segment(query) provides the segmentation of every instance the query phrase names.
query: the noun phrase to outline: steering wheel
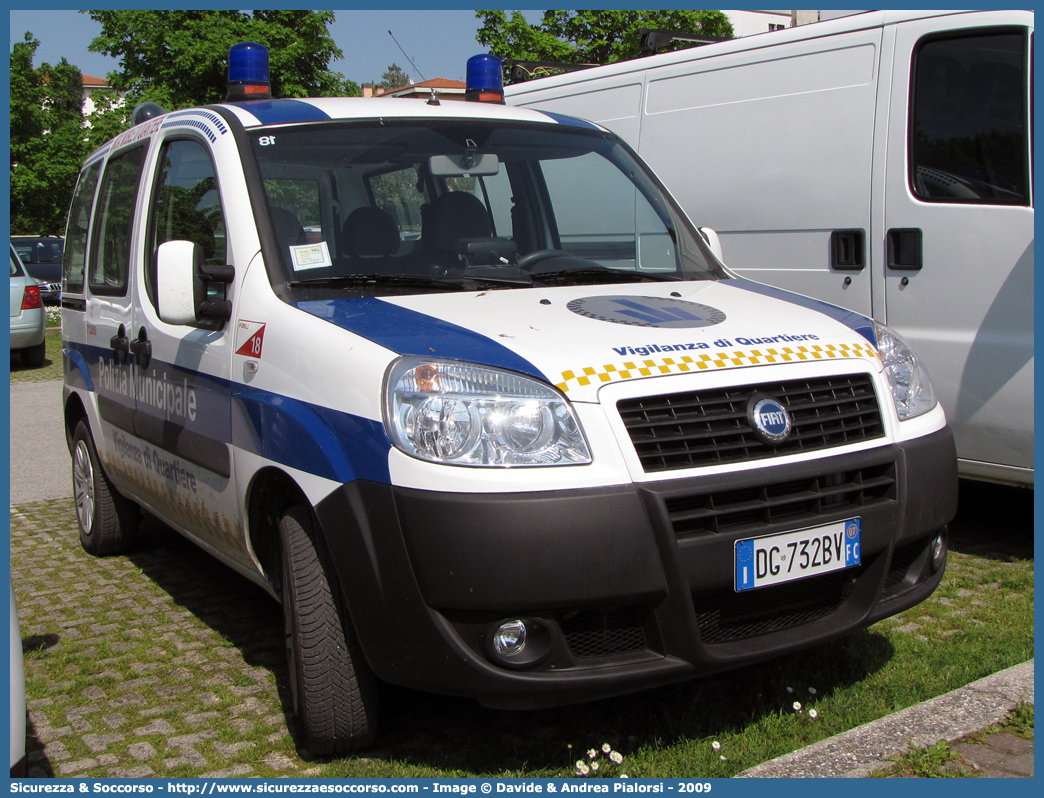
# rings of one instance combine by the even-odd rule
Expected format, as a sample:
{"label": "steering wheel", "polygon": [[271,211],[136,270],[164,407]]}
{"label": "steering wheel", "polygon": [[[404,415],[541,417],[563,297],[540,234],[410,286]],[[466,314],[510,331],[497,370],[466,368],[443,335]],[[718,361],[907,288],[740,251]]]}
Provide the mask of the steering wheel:
{"label": "steering wheel", "polygon": [[547,259],[558,257],[574,257],[571,253],[558,249],[540,249],[528,253],[520,257],[518,261],[518,267],[520,270],[527,271],[531,270],[537,263]]}

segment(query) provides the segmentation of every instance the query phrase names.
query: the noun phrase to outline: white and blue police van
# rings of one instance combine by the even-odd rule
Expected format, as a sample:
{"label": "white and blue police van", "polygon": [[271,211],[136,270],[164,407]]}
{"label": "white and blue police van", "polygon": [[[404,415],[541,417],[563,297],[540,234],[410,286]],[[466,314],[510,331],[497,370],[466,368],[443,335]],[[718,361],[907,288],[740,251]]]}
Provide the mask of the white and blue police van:
{"label": "white and blue police van", "polygon": [[897,335],[861,315],[735,276],[716,256],[713,231],[697,229],[633,151],[603,127],[557,114],[503,106],[497,59],[477,55],[468,66],[470,102],[383,98],[271,99],[265,48],[248,42],[231,49],[228,102],[166,113],[156,107],[85,161],[70,210],[63,284],[64,409],[81,543],[92,555],[115,555],[133,546],[139,513],[144,508],[282,602],[297,739],[313,755],[343,754],[370,744],[377,727],[377,680],[511,708],[536,708],[617,695],[747,664],[848,633],[925,600],[942,578],[958,486],[953,438],[920,361]]}

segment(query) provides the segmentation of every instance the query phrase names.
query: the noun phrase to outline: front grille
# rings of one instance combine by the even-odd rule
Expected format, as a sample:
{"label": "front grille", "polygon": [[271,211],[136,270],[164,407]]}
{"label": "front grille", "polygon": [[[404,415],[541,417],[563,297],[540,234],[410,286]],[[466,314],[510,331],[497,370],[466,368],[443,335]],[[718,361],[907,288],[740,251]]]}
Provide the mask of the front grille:
{"label": "front grille", "polygon": [[[756,460],[846,445],[884,436],[877,398],[871,378],[867,373],[719,389],[712,389],[620,401],[617,406],[645,472],[651,473]],[[766,394],[775,398],[789,411],[793,421],[792,433],[781,445],[771,446],[755,434],[747,419],[747,402],[755,394]]]}
{"label": "front grille", "polygon": [[741,640],[787,629],[822,618],[838,610],[850,596],[855,580],[862,569],[835,572],[795,582],[738,593],[726,591],[710,594],[698,594],[693,597],[700,633],[704,643],[711,644]]}
{"label": "front grille", "polygon": [[894,462],[834,473],[787,480],[768,484],[692,495],[676,496],[666,499],[665,503],[675,534],[681,536],[730,533],[739,535],[753,533],[784,522],[795,528],[845,516],[858,516],[869,507],[882,505],[896,500],[896,479]]}
{"label": "front grille", "polygon": [[584,610],[567,613],[559,617],[559,624],[572,654],[579,658],[585,658],[644,651],[647,647],[646,639],[640,615],[635,607]]}

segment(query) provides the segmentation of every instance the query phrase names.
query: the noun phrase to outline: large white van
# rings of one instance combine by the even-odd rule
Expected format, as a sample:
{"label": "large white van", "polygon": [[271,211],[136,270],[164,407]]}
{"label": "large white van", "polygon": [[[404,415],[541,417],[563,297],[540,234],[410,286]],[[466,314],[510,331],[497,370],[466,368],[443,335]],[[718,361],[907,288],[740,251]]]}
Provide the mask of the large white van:
{"label": "large white van", "polygon": [[229,103],[156,115],[120,135],[87,159],[70,211],[63,285],[64,406],[81,543],[93,555],[117,554],[132,546],[140,507],[148,510],[283,602],[297,736],[314,755],[366,746],[377,729],[375,678],[506,707],[534,707],[604,697],[734,667],[840,635],[912,606],[929,595],[944,574],[947,523],[955,513],[957,474],[952,435],[917,358],[892,331],[860,315],[737,277],[728,271],[655,177],[613,133],[585,121],[493,103],[383,99],[272,100],[242,91]]}
{"label": "large white van", "polygon": [[747,277],[825,300],[880,320],[899,332],[924,359],[955,435],[962,476],[1016,484],[1033,485],[1033,220],[1030,79],[1033,13],[1028,11],[910,12],[880,11],[534,80],[506,88],[508,103],[586,117],[618,133],[649,163],[692,219],[717,230],[727,266]]}

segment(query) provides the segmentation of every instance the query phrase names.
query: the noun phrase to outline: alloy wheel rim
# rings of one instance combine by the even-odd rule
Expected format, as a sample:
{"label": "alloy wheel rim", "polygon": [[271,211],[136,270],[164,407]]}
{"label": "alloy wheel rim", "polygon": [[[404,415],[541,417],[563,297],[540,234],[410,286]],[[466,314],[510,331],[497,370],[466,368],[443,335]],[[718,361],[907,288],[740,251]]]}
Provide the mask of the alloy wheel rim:
{"label": "alloy wheel rim", "polygon": [[86,535],[90,535],[92,531],[95,502],[94,477],[90,455],[85,442],[81,440],[77,443],[73,465],[74,496],[78,520],[81,528]]}

